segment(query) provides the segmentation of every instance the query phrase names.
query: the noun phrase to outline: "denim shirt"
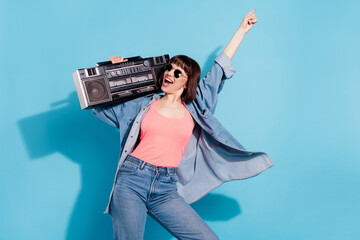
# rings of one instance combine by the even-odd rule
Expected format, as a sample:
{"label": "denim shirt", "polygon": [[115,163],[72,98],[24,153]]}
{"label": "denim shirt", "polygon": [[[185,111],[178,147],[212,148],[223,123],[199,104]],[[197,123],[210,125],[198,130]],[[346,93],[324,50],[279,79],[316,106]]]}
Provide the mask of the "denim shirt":
{"label": "denim shirt", "polygon": [[[178,192],[189,204],[196,201],[223,183],[228,181],[248,178],[252,177],[273,166],[273,164],[269,156],[263,152],[255,152],[247,151],[222,125],[213,115],[217,102],[218,94],[221,90],[226,79],[231,78],[235,72],[229,58],[226,54],[222,53],[216,59],[211,71],[199,82],[197,89],[196,97],[194,101],[185,105],[196,122],[192,135],[182,157],[180,164],[177,169],[178,183],[177,181]],[[99,107],[93,108],[93,112],[97,117],[120,130],[120,145],[121,151],[113,186],[105,213],[110,213],[110,205],[118,172],[127,155],[131,153],[134,149],[139,135],[142,119],[152,103],[157,99],[162,97],[158,94],[151,94],[130,101],[111,106]]]}

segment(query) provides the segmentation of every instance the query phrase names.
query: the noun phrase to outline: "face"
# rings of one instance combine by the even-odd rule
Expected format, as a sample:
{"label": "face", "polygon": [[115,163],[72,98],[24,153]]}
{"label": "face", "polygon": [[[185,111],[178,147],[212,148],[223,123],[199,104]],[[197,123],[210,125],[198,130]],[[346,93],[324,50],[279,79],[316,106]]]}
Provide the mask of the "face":
{"label": "face", "polygon": [[165,69],[164,76],[162,82],[161,90],[165,93],[178,93],[180,96],[186,87],[186,85],[188,78],[188,77],[185,72],[182,68],[172,63],[172,64],[166,67]]}

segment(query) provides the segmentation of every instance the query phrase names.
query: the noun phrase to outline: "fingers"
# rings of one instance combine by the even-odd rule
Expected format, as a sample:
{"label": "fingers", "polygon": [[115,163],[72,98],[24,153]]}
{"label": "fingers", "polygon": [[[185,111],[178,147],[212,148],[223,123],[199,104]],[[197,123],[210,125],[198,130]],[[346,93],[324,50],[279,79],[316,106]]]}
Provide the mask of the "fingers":
{"label": "fingers", "polygon": [[116,63],[120,62],[120,57],[115,56],[111,56],[109,59],[109,61],[113,62],[111,63]]}
{"label": "fingers", "polygon": [[120,57],[120,62],[126,62],[128,59],[123,58],[125,57]]}
{"label": "fingers", "polygon": [[256,9],[254,9],[248,13],[244,18],[245,21],[249,24],[255,24],[257,21],[256,15],[252,12],[255,12]]}
{"label": "fingers", "polygon": [[257,10],[256,9],[252,9],[248,14],[246,14],[243,20],[240,25],[239,29],[243,30],[246,34],[248,32],[257,21],[256,15],[253,13]]}
{"label": "fingers", "polygon": [[109,59],[109,61],[113,62],[111,63],[116,63],[125,62],[128,60],[123,58],[125,57],[111,56]]}
{"label": "fingers", "polygon": [[257,18],[256,17],[254,18],[249,18],[247,22],[249,23],[247,24],[255,24],[257,22]]}
{"label": "fingers", "polygon": [[248,16],[252,14],[257,10],[255,9],[251,10],[246,16]]}

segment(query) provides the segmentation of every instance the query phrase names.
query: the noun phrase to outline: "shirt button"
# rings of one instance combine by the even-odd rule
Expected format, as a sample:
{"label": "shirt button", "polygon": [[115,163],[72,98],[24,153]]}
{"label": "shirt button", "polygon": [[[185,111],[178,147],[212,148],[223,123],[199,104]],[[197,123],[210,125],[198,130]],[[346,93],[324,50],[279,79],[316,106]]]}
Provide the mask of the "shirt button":
{"label": "shirt button", "polygon": [[194,111],[191,112],[194,114]]}
{"label": "shirt button", "polygon": [[129,136],[132,138],[133,138],[133,136]]}
{"label": "shirt button", "polygon": [[126,153],[127,153],[127,150],[123,151]]}
{"label": "shirt button", "polygon": [[213,132],[211,132],[211,135],[213,135]]}
{"label": "shirt button", "polygon": [[136,121],[137,124],[140,122]]}
{"label": "shirt button", "polygon": [[145,108],[142,109],[145,110]]}
{"label": "shirt button", "polygon": [[225,143],[229,142],[227,141],[226,139]]}

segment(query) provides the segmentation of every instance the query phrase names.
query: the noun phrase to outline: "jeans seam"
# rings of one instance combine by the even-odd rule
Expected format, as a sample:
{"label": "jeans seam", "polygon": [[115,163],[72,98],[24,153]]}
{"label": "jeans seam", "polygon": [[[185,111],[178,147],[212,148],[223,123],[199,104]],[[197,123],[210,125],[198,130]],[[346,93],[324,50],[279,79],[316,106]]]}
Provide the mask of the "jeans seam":
{"label": "jeans seam", "polygon": [[[113,233],[114,238],[112,239],[116,240],[116,236],[115,229],[116,229],[115,224],[113,220],[114,219],[112,219]],[[111,214],[111,219],[112,217],[112,216]]]}
{"label": "jeans seam", "polygon": [[155,192],[154,189],[155,188],[157,187],[153,185],[157,185],[156,184],[155,182],[158,176],[158,172],[159,171],[155,170],[154,175],[154,177],[151,183],[149,190],[149,192],[147,197],[147,201],[150,201],[151,200],[151,196],[152,192]]}

